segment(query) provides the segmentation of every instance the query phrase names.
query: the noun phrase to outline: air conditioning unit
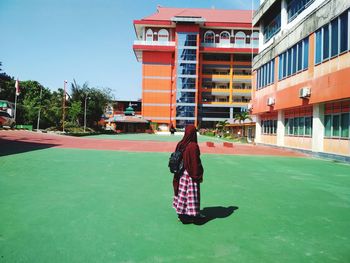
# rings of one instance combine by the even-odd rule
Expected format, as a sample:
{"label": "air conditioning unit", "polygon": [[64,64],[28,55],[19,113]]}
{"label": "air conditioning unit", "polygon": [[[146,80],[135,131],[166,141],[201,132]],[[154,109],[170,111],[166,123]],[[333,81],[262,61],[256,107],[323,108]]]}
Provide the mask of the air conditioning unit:
{"label": "air conditioning unit", "polygon": [[299,91],[299,98],[305,98],[310,97],[311,93],[311,89],[309,88],[303,87],[305,88],[301,88]]}
{"label": "air conditioning unit", "polygon": [[274,105],[275,103],[275,99],[271,97],[269,97],[267,101],[267,105],[270,106]]}
{"label": "air conditioning unit", "polygon": [[253,108],[253,104],[251,103],[250,102],[247,106],[248,110],[252,110]]}

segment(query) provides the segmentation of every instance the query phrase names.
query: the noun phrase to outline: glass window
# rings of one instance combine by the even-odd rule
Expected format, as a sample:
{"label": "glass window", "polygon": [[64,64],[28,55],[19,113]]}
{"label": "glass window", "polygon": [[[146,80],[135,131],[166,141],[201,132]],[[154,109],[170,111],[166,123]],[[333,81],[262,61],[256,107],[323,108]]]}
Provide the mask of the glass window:
{"label": "glass window", "polygon": [[348,48],[348,11],[345,11],[340,17],[340,52],[343,52],[347,50]]}
{"label": "glass window", "polygon": [[220,43],[223,44],[230,44],[230,36],[229,32],[225,31],[221,33],[220,36]]}
{"label": "glass window", "polygon": [[332,118],[332,136],[337,137],[340,135],[340,116],[338,115],[333,115]]}
{"label": "glass window", "polygon": [[324,124],[325,128],[325,135],[326,137],[330,137],[331,135],[331,115],[325,115],[325,120],[324,118],[325,126]]}
{"label": "glass window", "polygon": [[193,106],[177,106],[176,109],[176,116],[179,117],[195,117],[194,111],[195,113],[195,107]]}
{"label": "glass window", "polygon": [[279,11],[278,14],[274,18],[269,21],[266,22],[267,26],[264,27],[263,32],[264,38],[264,42],[268,41],[271,38],[278,32],[280,31],[281,23],[281,16]]}
{"label": "glass window", "polygon": [[158,41],[161,42],[168,42],[169,40],[169,32],[165,29],[161,29],[158,33]]}
{"label": "glass window", "polygon": [[287,76],[291,75],[292,69],[292,51],[291,49],[287,51],[287,55],[288,59],[287,64]]}
{"label": "glass window", "polygon": [[246,41],[246,34],[244,32],[240,31],[236,33],[235,38],[235,46],[238,47],[245,47]]}
{"label": "glass window", "polygon": [[290,119],[289,120],[289,130],[288,134],[291,135],[295,134],[294,133],[293,130],[294,132],[294,119],[292,118]]}
{"label": "glass window", "polygon": [[310,135],[308,136],[312,135],[312,117],[305,117],[305,135]]}
{"label": "glass window", "polygon": [[275,71],[274,73],[275,67],[275,63],[274,58],[271,62],[271,83],[274,83],[274,77]]}
{"label": "glass window", "polygon": [[297,44],[297,71],[298,71],[302,70],[303,60],[302,62],[303,58],[303,41],[302,41]]}
{"label": "glass window", "polygon": [[289,133],[289,120],[287,117],[285,120],[285,134],[288,135]]}
{"label": "glass window", "polygon": [[279,56],[279,73],[278,77],[279,75],[279,79],[280,81],[283,77],[283,54],[282,54],[280,55]]}
{"label": "glass window", "polygon": [[315,63],[317,64],[321,62],[322,61],[321,57],[322,53],[322,31],[321,29],[317,31],[316,32],[316,37],[315,46],[316,44],[315,53]]}
{"label": "glass window", "polygon": [[146,41],[148,42],[152,42],[153,40],[153,31],[150,29],[149,28],[146,32]]}
{"label": "glass window", "polygon": [[287,53],[285,53],[287,52],[283,53],[283,78],[287,76],[287,61],[288,63],[287,58],[288,60],[287,56]]}
{"label": "glass window", "polygon": [[298,134],[299,135],[304,135],[305,131],[304,133],[305,118],[304,117],[300,117],[299,119]]}
{"label": "glass window", "polygon": [[185,49],[179,48],[178,51],[178,56],[179,60],[190,61],[196,61],[197,53],[196,49]]}
{"label": "glass window", "polygon": [[296,73],[297,69],[297,56],[298,58],[297,51],[297,45],[296,45],[291,49],[293,50],[292,55],[293,59],[292,57],[293,64],[292,62],[292,74]]}
{"label": "glass window", "polygon": [[204,43],[214,43],[215,41],[215,35],[213,31],[207,31],[204,36]]}
{"label": "glass window", "polygon": [[277,120],[273,120],[273,134],[276,134],[277,132]]}
{"label": "glass window", "polygon": [[293,133],[294,135],[298,135],[299,120],[299,118],[297,117],[295,118],[294,119],[294,126]]}
{"label": "glass window", "polygon": [[348,113],[344,113],[342,114],[341,115],[341,137],[346,138],[350,137],[349,136],[349,116],[350,114]]}
{"label": "glass window", "polygon": [[307,38],[303,40],[303,69],[309,68],[308,67],[308,63],[309,43],[309,39]]}
{"label": "glass window", "polygon": [[179,103],[195,103],[195,92],[177,92],[176,99],[177,97],[176,102]]}
{"label": "glass window", "polygon": [[327,25],[323,27],[323,60],[329,58],[329,26]]}
{"label": "glass window", "polygon": [[338,54],[338,17],[331,22],[331,56],[334,56]]}
{"label": "glass window", "polygon": [[266,84],[267,86],[270,82],[270,63],[268,63],[265,65],[266,69]]}
{"label": "glass window", "polygon": [[179,63],[179,65],[177,71],[179,75],[196,75],[196,64],[183,63]]}
{"label": "glass window", "polygon": [[177,89],[196,89],[196,79],[194,78],[177,78]]}

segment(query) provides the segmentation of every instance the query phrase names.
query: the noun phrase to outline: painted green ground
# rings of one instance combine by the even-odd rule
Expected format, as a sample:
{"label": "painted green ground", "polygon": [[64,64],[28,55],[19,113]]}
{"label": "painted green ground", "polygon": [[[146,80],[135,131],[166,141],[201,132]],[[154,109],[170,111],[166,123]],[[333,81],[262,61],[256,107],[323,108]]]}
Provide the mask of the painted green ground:
{"label": "painted green ground", "polygon": [[[163,135],[149,134],[142,133],[138,134],[121,134],[105,135],[101,135],[85,136],[89,138],[106,139],[125,140],[150,141],[156,141],[173,142],[177,142],[181,140],[183,136],[184,135]],[[215,137],[205,136],[200,136],[199,134],[198,138],[198,142],[205,142],[209,141],[216,142],[221,142],[224,140]]]}
{"label": "painted green ground", "polygon": [[238,206],[237,210],[228,217],[215,219],[202,226],[184,225],[178,222],[171,206],[172,197],[171,178],[166,167],[168,153],[138,153],[69,149],[46,149],[0,157],[0,262],[245,262],[294,262],[350,262],[350,166],[315,159],[222,155],[202,155],[206,176],[202,188],[202,208]]}

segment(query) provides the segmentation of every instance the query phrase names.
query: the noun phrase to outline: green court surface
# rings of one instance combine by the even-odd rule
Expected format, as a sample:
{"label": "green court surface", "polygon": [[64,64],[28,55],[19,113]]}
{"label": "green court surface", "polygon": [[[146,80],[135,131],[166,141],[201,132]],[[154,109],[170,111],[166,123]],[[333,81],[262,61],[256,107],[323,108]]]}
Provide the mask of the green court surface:
{"label": "green court surface", "polygon": [[[203,225],[181,225],[171,207],[172,199],[171,177],[167,167],[168,153],[135,153],[125,152],[50,148],[0,157],[0,262],[245,262],[284,262],[350,262],[350,166],[316,159],[257,156],[219,155],[201,155],[206,173],[202,188],[202,207],[216,218]],[[231,215],[224,213],[230,207],[237,207]]]}
{"label": "green court surface", "polygon": [[[173,142],[177,142],[181,140],[183,136],[184,135],[162,135],[152,134],[141,133],[137,134],[123,134],[103,135],[99,135],[85,136],[89,138],[105,139],[126,140],[147,141],[154,141]],[[207,136],[204,136],[198,135],[198,142],[205,142],[209,141],[216,142],[222,142],[223,140],[219,138]]]}

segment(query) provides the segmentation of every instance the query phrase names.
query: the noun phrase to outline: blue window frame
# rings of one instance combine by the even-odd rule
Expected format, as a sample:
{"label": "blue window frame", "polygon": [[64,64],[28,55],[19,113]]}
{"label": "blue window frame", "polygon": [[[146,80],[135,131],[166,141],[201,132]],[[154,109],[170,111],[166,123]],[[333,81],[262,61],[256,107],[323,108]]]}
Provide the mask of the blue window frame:
{"label": "blue window frame", "polygon": [[315,63],[317,64],[321,62],[322,60],[322,29],[318,29],[320,30],[316,31],[316,37],[315,46],[316,44],[315,53]]}
{"label": "blue window frame", "polygon": [[338,17],[331,22],[331,58],[339,53],[338,48]]}
{"label": "blue window frame", "polygon": [[311,4],[314,0],[288,0],[287,3],[288,20],[289,22],[293,20],[299,14]]}
{"label": "blue window frame", "polygon": [[309,40],[307,37],[305,40],[304,38],[303,45],[303,67],[301,68],[305,69],[308,68],[308,64],[309,50]]}
{"label": "blue window frame", "polygon": [[327,23],[327,25],[323,27],[323,60],[327,59],[328,57],[329,59],[329,26]]}
{"label": "blue window frame", "polygon": [[349,35],[348,26],[348,11],[345,11],[340,17],[340,52],[343,52],[347,50],[348,48],[348,33]]}

